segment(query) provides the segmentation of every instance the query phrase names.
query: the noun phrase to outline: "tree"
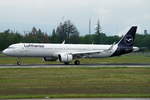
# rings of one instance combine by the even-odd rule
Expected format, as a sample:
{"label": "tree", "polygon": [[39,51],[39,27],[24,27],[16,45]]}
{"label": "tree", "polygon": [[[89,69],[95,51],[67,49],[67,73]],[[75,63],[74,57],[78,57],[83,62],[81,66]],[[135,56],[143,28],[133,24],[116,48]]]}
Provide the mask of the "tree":
{"label": "tree", "polygon": [[57,37],[59,42],[61,42],[65,40],[67,44],[68,43],[79,43],[78,39],[79,41],[79,33],[77,29],[73,23],[69,20],[68,20],[63,23],[59,23],[61,24],[57,27],[56,31],[56,35],[59,37]]}
{"label": "tree", "polygon": [[96,32],[94,32],[98,35],[100,35],[102,32],[102,30],[99,19],[97,22],[96,29],[95,28]]}
{"label": "tree", "polygon": [[33,26],[31,33],[32,34],[36,34],[38,32],[36,28],[34,27]]}
{"label": "tree", "polygon": [[83,44],[90,44],[94,43],[93,39],[93,35],[91,34],[87,34],[89,35],[81,36],[80,37],[80,43]]}
{"label": "tree", "polygon": [[22,42],[23,38],[23,36],[16,32],[14,32],[8,29],[9,30],[5,30],[5,31],[0,33],[0,50],[2,50],[8,47],[9,45]]}
{"label": "tree", "polygon": [[100,21],[98,19],[97,24],[95,29],[95,33],[93,37],[94,41],[93,39],[94,43],[98,44],[105,43],[105,40],[106,36],[102,31],[101,24],[100,26]]}
{"label": "tree", "polygon": [[41,29],[36,29],[34,26],[31,31],[31,33],[30,31],[27,35],[26,33],[24,37],[24,42],[31,43],[48,43],[49,42],[49,38],[47,34],[41,31]]}
{"label": "tree", "polygon": [[141,47],[144,48],[142,47],[147,48],[149,48],[150,50],[150,35],[148,34],[143,34],[145,35],[140,34],[136,34],[135,41],[135,46]]}
{"label": "tree", "polygon": [[52,44],[53,43],[57,43],[58,41],[58,35],[57,37],[55,29],[53,29],[51,39]]}

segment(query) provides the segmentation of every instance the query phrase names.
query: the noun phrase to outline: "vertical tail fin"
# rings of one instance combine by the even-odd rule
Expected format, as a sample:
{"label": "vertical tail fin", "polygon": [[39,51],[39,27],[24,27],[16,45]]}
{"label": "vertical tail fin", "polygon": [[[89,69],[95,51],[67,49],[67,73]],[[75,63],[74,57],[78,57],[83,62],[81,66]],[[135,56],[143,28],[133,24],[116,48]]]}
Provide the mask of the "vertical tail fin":
{"label": "vertical tail fin", "polygon": [[137,26],[132,26],[130,29],[122,39],[118,42],[118,46],[123,46],[132,47],[133,45],[134,39],[135,41],[135,36],[137,28]]}
{"label": "vertical tail fin", "polygon": [[117,49],[116,50],[112,55],[113,56],[118,56],[124,54],[129,53],[133,51],[133,46],[135,38],[135,35],[137,30],[137,26],[132,26],[130,29],[125,35],[116,45],[117,45]]}

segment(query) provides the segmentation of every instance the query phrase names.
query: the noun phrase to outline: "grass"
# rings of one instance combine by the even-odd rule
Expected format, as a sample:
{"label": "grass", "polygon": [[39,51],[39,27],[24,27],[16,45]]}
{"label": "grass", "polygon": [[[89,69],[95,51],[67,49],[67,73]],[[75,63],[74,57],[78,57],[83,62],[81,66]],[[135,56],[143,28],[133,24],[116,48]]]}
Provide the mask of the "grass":
{"label": "grass", "polygon": [[5,99],[13,99],[11,98],[16,99],[25,98],[23,99],[27,98],[31,98],[29,99],[34,98],[47,98],[45,99],[50,98],[125,98],[123,97],[130,98],[149,98],[150,96],[149,94],[53,94],[49,95],[15,95],[1,96],[0,98]]}
{"label": "grass", "polygon": [[104,67],[100,68],[98,67],[94,68],[88,67],[82,67],[74,68],[71,67],[67,68],[11,68],[13,69],[5,68],[1,68],[0,71],[0,98],[43,98],[47,97],[52,98],[57,98],[64,97],[62,98],[75,97],[150,97],[150,68],[146,67],[134,68],[120,67],[122,68],[112,67]]}
{"label": "grass", "polygon": [[[87,67],[87,68],[80,67],[76,68],[70,68],[72,67],[68,68],[11,68],[13,69],[1,68],[0,71],[0,98],[4,99],[4,98],[8,99],[9,98],[68,98],[72,97],[77,98],[84,97],[150,97],[150,68],[147,67],[143,68],[129,68],[123,67],[119,68],[115,67],[111,67],[106,68],[104,67],[100,68],[96,67],[97,68],[91,68]],[[118,57],[107,58],[93,59],[81,59],[81,63],[83,64],[108,63],[150,63],[150,54],[148,53],[130,53],[132,54],[125,55]],[[59,62],[44,62],[39,58],[22,58],[23,63],[26,64],[59,64]],[[1,54],[0,55],[0,64],[16,64],[16,60],[18,60],[14,57],[8,57]]]}
{"label": "grass", "polygon": [[[130,54],[129,54],[117,57],[103,58],[93,59],[95,58],[91,59],[80,59],[81,63],[84,64],[92,64],[107,63],[141,63],[139,64],[144,63],[149,63],[150,65],[150,54],[148,53],[132,53]],[[43,58],[22,58],[23,65],[24,64],[60,64],[60,62],[56,61],[52,61],[46,62],[41,59]],[[1,54],[0,57],[0,64],[16,64],[16,62],[17,58],[13,57],[11,57],[5,56]]]}

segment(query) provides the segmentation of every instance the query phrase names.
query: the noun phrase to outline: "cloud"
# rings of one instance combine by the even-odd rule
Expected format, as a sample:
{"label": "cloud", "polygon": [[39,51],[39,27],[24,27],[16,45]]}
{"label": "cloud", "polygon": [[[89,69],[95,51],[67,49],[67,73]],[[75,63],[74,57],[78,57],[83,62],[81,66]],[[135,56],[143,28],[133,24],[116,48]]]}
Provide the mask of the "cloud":
{"label": "cloud", "polygon": [[[102,25],[103,31],[109,34],[109,35],[114,34],[115,34],[125,28],[134,24],[138,25],[140,27],[141,31],[145,29],[150,27],[148,20],[150,20],[150,8],[149,3],[150,5],[150,0],[1,0],[0,3],[0,14],[1,12],[0,21],[0,31],[4,30],[4,26],[6,30],[6,28],[16,28],[16,30],[22,31],[36,25],[37,26],[41,27],[44,29],[45,26],[46,30],[51,30],[56,27],[60,21],[63,21],[63,19],[69,19],[73,21],[73,22],[78,28],[82,35],[83,34],[87,34],[88,32],[88,21],[90,17],[92,20],[92,31],[94,34],[94,28],[97,20],[100,19]],[[18,26],[22,26],[23,27],[18,27]]]}

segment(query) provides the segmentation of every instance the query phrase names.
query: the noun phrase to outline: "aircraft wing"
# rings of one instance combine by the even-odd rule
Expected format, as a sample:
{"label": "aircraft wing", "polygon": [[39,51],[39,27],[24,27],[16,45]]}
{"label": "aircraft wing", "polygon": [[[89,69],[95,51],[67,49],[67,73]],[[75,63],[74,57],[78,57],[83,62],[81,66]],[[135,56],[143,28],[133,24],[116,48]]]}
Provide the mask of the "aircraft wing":
{"label": "aircraft wing", "polygon": [[89,56],[93,54],[107,53],[110,53],[113,48],[115,44],[114,42],[108,49],[104,50],[94,50],[90,51],[76,52],[71,53],[69,54],[73,55],[74,58],[84,58]]}
{"label": "aircraft wing", "polygon": [[89,56],[93,54],[97,54],[102,53],[105,51],[103,50],[92,50],[94,51],[90,51],[78,52],[74,52],[69,54],[73,55],[74,58],[84,58]]}
{"label": "aircraft wing", "polygon": [[98,50],[94,51],[90,51],[78,52],[74,52],[70,54],[74,55],[87,54],[93,54],[97,53],[101,53],[105,50],[99,51],[101,50],[97,51]]}
{"label": "aircraft wing", "polygon": [[56,55],[63,53],[67,54],[72,55],[74,59],[77,58],[82,58],[91,57],[91,55],[100,54],[104,54],[111,53],[113,48],[115,44],[115,43],[111,45],[110,46],[108,49],[102,50],[92,50],[88,51],[90,50],[81,51],[67,52],[60,52],[57,54]]}

